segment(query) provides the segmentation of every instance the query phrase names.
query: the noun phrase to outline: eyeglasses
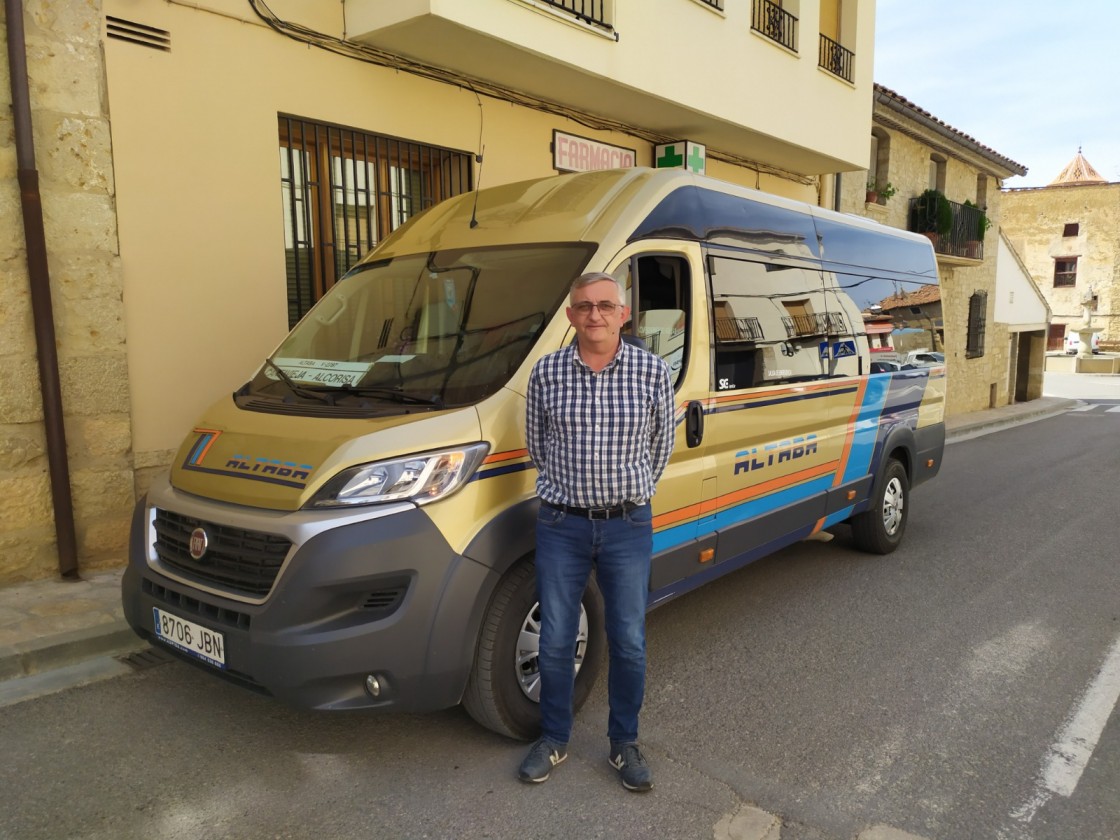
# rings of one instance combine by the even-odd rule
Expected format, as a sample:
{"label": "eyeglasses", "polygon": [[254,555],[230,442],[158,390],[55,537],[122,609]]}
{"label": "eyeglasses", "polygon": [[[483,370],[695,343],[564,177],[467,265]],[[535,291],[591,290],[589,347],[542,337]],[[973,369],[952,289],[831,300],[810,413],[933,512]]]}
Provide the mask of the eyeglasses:
{"label": "eyeglasses", "polygon": [[585,317],[589,315],[593,309],[597,309],[600,314],[607,316],[614,314],[616,310],[623,308],[620,304],[609,301],[603,301],[595,302],[585,301],[571,305],[571,309],[580,315]]}

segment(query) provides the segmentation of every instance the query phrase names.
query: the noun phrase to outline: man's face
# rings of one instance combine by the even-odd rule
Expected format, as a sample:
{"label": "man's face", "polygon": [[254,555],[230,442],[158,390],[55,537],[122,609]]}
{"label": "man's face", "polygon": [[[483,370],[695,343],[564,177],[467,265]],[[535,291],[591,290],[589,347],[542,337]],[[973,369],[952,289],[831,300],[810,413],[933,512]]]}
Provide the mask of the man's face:
{"label": "man's face", "polygon": [[[603,280],[579,288],[572,292],[566,314],[574,328],[581,343],[592,344],[615,345],[622,326],[629,317],[629,307],[623,306],[620,300],[618,285],[612,281]],[[612,307],[611,311],[603,311]]]}

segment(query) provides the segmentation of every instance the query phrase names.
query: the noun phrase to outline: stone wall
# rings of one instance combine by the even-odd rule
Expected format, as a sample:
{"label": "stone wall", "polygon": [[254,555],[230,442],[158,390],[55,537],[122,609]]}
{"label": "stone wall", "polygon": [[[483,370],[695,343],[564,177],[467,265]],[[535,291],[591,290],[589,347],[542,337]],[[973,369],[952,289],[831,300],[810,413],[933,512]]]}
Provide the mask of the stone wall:
{"label": "stone wall", "polygon": [[[945,158],[945,182],[943,191],[950,200],[962,204],[966,199],[985,207],[993,224],[986,234],[983,261],[967,260],[938,255],[944,322],[944,347],[948,372],[946,400],[947,416],[1008,404],[1010,389],[1011,336],[1007,325],[995,322],[996,258],[1001,208],[997,177],[987,168],[982,168],[974,153],[962,147],[954,156],[945,136],[932,136],[920,123],[904,124],[898,113],[885,114],[877,103],[873,120],[879,139],[879,156],[888,158],[887,179],[898,192],[884,203],[869,204],[864,201],[869,172],[842,173],[840,210],[859,214],[901,229],[907,229],[909,202],[930,186],[930,158],[933,153]],[[966,356],[969,299],[975,291],[988,292],[984,355],[972,359]],[[978,176],[987,172],[987,188],[984,196],[978,196]]]}
{"label": "stone wall", "polygon": [[[131,431],[121,272],[118,255],[111,149],[100,40],[101,10],[98,1],[25,0],[24,13],[33,133],[44,218],[80,569],[106,568],[124,562],[129,519],[135,495],[131,454]],[[0,54],[0,288],[0,360],[5,370],[5,386],[0,391],[0,500],[0,584],[57,575],[58,563],[20,201],[8,69],[4,10],[0,7]]]}

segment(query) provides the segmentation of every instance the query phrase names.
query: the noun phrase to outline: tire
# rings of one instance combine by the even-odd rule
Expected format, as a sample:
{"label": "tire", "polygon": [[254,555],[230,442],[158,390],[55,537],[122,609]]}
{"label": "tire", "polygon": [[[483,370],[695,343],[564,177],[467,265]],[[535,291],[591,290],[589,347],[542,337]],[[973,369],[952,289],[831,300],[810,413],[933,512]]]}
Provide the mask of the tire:
{"label": "tire", "polygon": [[[538,738],[540,729],[538,652],[539,648],[539,605],[537,600],[535,566],[531,558],[515,565],[499,584],[487,609],[462,704],[468,713],[481,725],[501,735],[525,741]],[[586,639],[577,646],[577,671],[573,701],[574,710],[578,711],[587,698],[601,669],[605,646],[603,598],[593,576],[583,596],[581,630],[586,617]]]}
{"label": "tire", "polygon": [[908,517],[910,490],[908,475],[902,463],[895,459],[890,459],[875,491],[871,506],[868,510],[851,518],[851,526],[854,543],[860,550],[883,555],[893,552],[901,544]]}

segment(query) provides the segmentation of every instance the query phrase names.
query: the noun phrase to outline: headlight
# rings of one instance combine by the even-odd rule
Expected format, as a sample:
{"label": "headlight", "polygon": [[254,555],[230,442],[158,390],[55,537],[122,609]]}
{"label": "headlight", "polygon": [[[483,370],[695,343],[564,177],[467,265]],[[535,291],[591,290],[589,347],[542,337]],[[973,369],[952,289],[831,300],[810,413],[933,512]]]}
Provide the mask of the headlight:
{"label": "headlight", "polygon": [[310,501],[307,507],[333,507],[381,503],[402,500],[423,504],[442,498],[454,492],[471,477],[489,449],[487,443],[478,443],[454,449],[416,455],[358,466],[344,470],[329,481]]}

